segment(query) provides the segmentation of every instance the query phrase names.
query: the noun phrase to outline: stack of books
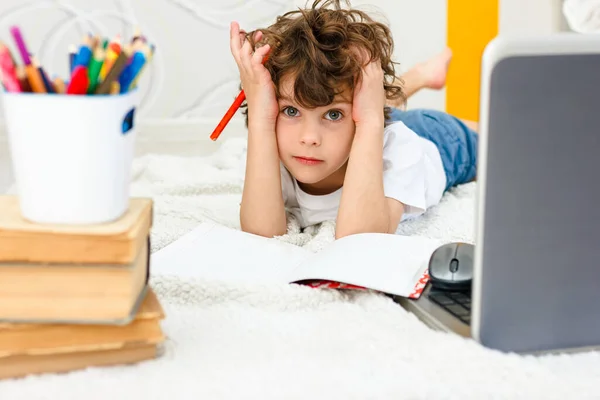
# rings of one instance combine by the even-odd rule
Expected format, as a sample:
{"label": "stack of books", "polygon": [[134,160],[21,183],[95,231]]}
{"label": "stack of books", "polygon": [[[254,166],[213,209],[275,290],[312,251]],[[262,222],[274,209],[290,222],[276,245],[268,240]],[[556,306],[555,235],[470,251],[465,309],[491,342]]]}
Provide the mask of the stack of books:
{"label": "stack of books", "polygon": [[17,196],[0,196],[0,379],[50,372],[64,372],[88,367],[135,363],[157,357],[164,338],[160,323],[165,316],[161,305],[149,286],[150,232],[152,224],[152,199],[131,198],[129,210],[118,220],[110,223],[87,226],[42,225],[29,222],[21,217]]}

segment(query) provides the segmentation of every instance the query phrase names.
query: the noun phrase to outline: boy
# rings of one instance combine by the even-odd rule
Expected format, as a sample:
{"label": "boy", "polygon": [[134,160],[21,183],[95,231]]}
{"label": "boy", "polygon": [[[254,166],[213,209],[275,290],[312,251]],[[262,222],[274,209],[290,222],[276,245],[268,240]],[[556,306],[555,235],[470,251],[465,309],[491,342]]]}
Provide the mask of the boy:
{"label": "boy", "polygon": [[[328,220],[336,219],[336,238],[363,232],[394,233],[401,220],[422,214],[427,208],[437,204],[446,190],[455,185],[473,180],[475,176],[477,134],[459,120],[442,113],[427,110],[401,111],[391,107],[403,104],[404,94],[396,79],[394,64],[391,60],[393,42],[389,29],[360,11],[342,9],[338,0],[317,0],[310,9],[293,11],[280,16],[272,26],[247,34],[234,22],[231,27],[231,51],[236,61],[247,100],[248,152],[240,215],[242,230],[267,237],[283,235],[287,230],[286,209],[305,227]],[[408,88],[418,85],[407,73]]]}

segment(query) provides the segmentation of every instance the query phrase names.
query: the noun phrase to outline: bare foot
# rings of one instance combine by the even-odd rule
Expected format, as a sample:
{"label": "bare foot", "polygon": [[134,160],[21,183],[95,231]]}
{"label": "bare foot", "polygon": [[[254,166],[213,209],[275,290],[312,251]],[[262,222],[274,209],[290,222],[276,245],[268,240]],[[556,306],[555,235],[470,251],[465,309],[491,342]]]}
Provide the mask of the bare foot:
{"label": "bare foot", "polygon": [[478,133],[479,127],[479,126],[478,122],[477,122],[466,120],[461,119],[462,122],[469,128],[474,131]]}
{"label": "bare foot", "polygon": [[452,50],[447,47],[441,52],[419,65],[419,73],[422,74],[424,84],[426,88],[439,90],[445,86],[447,73],[452,56]]}

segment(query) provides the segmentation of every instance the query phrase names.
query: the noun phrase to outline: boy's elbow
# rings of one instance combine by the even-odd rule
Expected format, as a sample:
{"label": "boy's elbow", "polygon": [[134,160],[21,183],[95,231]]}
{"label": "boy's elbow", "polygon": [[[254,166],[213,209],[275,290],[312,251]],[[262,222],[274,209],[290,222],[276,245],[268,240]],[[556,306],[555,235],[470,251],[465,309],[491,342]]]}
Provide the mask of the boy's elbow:
{"label": "boy's elbow", "polygon": [[377,216],[372,216],[363,220],[338,221],[336,225],[335,240],[340,239],[346,236],[363,233],[385,233],[392,234],[396,232],[402,213],[394,213],[393,215],[388,212],[384,212]]}
{"label": "boy's elbow", "polygon": [[352,234],[357,233],[346,230],[340,230],[336,229],[335,236],[335,240],[341,239],[341,238],[352,235]]}
{"label": "boy's elbow", "polygon": [[387,224],[374,224],[366,226],[346,227],[336,227],[335,238],[337,240],[347,236],[363,233],[390,233],[389,229]]}
{"label": "boy's elbow", "polygon": [[241,230],[244,232],[264,237],[268,238],[272,238],[277,236],[281,236],[287,233],[287,226],[268,227],[262,226],[254,226],[242,223],[241,224]]}

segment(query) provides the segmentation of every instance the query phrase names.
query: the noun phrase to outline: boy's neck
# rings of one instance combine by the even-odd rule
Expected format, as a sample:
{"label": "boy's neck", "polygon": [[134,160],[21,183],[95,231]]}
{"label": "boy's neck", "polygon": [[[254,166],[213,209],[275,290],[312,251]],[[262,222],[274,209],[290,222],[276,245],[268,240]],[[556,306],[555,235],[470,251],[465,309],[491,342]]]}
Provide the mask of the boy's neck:
{"label": "boy's neck", "polygon": [[335,172],[324,179],[318,182],[311,184],[307,184],[297,181],[298,185],[302,191],[308,194],[317,196],[322,195],[327,195],[332,193],[340,189],[343,185],[347,167],[347,161],[342,167]]}

